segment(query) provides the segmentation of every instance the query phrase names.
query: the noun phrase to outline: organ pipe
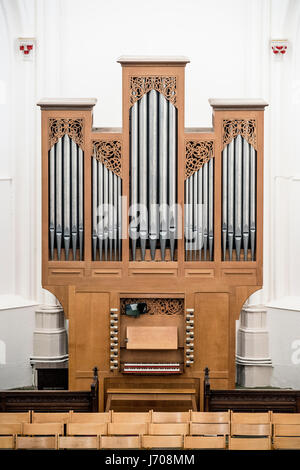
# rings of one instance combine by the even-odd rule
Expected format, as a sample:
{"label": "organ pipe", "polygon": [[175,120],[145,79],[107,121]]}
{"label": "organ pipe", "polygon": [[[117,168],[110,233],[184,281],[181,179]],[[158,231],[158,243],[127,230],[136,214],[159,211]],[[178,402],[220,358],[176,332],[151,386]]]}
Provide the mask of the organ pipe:
{"label": "organ pipe", "polygon": [[130,192],[131,218],[130,225],[131,247],[131,260],[137,260],[137,249],[141,253],[138,259],[145,260],[147,247],[150,246],[150,254],[152,261],[158,256],[157,251],[160,247],[160,259],[166,261],[167,249],[169,253],[169,259],[174,260],[175,256],[177,224],[176,202],[177,168],[176,162],[177,158],[177,117],[176,108],[159,92],[152,90],[132,106],[130,124],[130,160],[131,164],[130,173]]}
{"label": "organ pipe", "polygon": [[149,231],[150,247],[151,259],[154,260],[155,256],[156,245],[158,237],[158,223],[157,196],[158,193],[157,188],[157,180],[158,176],[157,172],[158,168],[158,156],[157,152],[158,132],[157,120],[158,100],[157,102],[158,97],[155,90],[151,90],[149,94],[149,162],[151,162],[149,165]]}
{"label": "organ pipe", "polygon": [[185,257],[186,261],[202,261],[202,248],[203,250],[203,260],[213,261],[214,231],[214,161],[212,157],[207,163],[204,163],[202,167],[192,175],[186,179],[185,184]]}
{"label": "organ pipe", "polygon": [[83,235],[84,231],[83,212],[83,152],[79,147],[68,135],[64,135],[51,148],[49,152],[49,225],[50,257],[51,261],[55,259],[55,251],[58,260],[61,260],[63,251],[66,261],[70,260],[71,255],[75,261],[79,250],[79,260],[83,260]]}
{"label": "organ pipe", "polygon": [[121,261],[121,219],[122,215],[121,208],[121,178],[110,170],[101,162],[94,157],[92,160],[92,191],[93,199],[92,218],[93,222],[92,227],[92,259],[95,261],[99,259],[101,261]]}
{"label": "organ pipe", "polygon": [[[229,261],[235,260],[238,261],[248,261],[248,252],[250,243],[251,261],[255,260],[256,215],[256,151],[247,141],[244,137],[239,135],[224,148],[222,155],[222,259],[227,260],[227,249]],[[242,248],[244,252],[242,258],[241,253]]]}
{"label": "organ pipe", "polygon": [[168,235],[168,222],[167,199],[167,193],[168,183],[167,179],[168,163],[168,103],[162,94],[159,94],[159,166],[160,170],[159,181],[159,193],[160,215],[160,238],[161,258],[163,262],[165,259],[165,254],[166,242]]}

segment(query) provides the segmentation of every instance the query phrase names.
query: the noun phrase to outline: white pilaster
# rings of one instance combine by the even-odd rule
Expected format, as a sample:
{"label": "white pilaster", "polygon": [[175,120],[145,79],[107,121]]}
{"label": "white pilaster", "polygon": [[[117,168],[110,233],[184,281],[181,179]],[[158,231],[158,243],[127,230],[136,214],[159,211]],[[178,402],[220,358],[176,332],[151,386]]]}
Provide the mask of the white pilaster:
{"label": "white pilaster", "polygon": [[266,323],[267,311],[262,305],[246,305],[241,312],[240,325],[237,334],[237,352],[236,356],[237,374],[237,383],[242,386],[247,387],[256,387],[269,386],[270,384],[272,369],[272,362],[269,353],[269,336]]}

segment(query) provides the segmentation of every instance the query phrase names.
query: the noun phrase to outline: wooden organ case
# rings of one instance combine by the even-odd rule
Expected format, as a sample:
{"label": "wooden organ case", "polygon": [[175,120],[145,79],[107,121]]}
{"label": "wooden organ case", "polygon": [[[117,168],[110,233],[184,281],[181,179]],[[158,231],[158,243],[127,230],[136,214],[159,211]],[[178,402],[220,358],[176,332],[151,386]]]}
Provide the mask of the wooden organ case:
{"label": "wooden organ case", "polygon": [[[187,58],[136,58],[119,58],[123,73],[123,128],[92,128],[92,111],[96,99],[43,100],[38,103],[42,111],[42,285],[59,299],[69,321],[69,387],[73,390],[89,389],[94,365],[99,369],[100,395],[99,409],[131,410],[146,409],[166,410],[203,409],[203,393],[204,367],[209,366],[212,388],[235,388],[235,322],[246,299],[262,286],[263,232],[263,114],[266,103],[261,100],[209,100],[213,110],[213,128],[184,128],[184,75]],[[143,305],[144,312],[135,311]]]}

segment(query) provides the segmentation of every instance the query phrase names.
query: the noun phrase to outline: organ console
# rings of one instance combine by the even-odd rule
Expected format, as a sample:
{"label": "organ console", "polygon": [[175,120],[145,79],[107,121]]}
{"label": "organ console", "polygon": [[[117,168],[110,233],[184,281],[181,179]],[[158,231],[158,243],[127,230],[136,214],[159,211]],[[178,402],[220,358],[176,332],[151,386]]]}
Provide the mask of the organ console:
{"label": "organ console", "polygon": [[42,111],[42,285],[59,299],[69,320],[69,387],[73,390],[89,388],[93,366],[97,366],[99,373],[100,395],[99,409],[203,409],[203,391],[204,367],[209,366],[212,388],[233,388],[235,384],[235,322],[246,299],[262,286],[263,188],[263,114],[266,103],[262,100],[211,99],[214,125],[210,128],[184,128],[184,74],[188,58],[121,57],[118,61],[123,68],[123,124],[121,129],[92,128],[92,111],[96,99],[44,99],[38,103]]}

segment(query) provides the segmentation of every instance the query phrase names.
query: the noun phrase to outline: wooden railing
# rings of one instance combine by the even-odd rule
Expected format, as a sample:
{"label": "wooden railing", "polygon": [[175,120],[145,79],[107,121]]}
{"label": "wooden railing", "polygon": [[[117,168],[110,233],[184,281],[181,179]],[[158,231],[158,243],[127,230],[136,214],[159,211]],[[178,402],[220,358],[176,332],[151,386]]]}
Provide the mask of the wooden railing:
{"label": "wooden railing", "polygon": [[210,388],[209,369],[205,368],[204,391],[204,411],[209,411],[213,412],[230,410],[240,412],[263,412],[270,411],[284,413],[300,413],[300,390],[264,389],[251,389],[213,390]]}
{"label": "wooden railing", "polygon": [[21,412],[30,410],[43,412],[60,412],[72,410],[79,412],[98,412],[98,395],[99,391],[98,372],[97,368],[95,366],[93,380],[89,391],[50,390],[4,390],[0,391],[0,412]]}

